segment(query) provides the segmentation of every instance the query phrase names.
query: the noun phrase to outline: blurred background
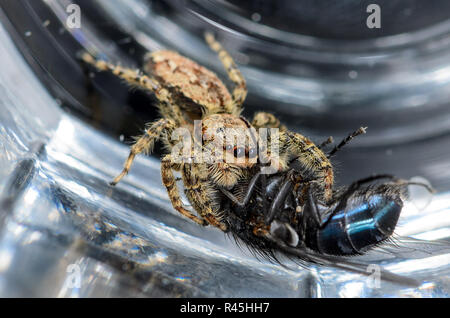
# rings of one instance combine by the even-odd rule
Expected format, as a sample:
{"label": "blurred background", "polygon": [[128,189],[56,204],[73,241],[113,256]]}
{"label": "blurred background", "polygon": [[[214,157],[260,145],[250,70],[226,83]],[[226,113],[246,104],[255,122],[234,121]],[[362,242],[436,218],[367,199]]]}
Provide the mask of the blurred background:
{"label": "blurred background", "polygon": [[379,264],[396,273],[421,279],[425,283],[414,289],[384,282],[380,288],[371,288],[366,277],[322,267],[300,268],[292,263],[289,269],[256,258],[217,230],[199,227],[174,213],[160,180],[158,147],[153,155],[139,157],[129,174],[118,187],[112,188],[107,184],[120,171],[133,136],[139,135],[145,123],[157,118],[154,97],[142,91],[132,90],[111,74],[93,72],[77,60],[78,52],[86,50],[112,62],[134,68],[141,68],[145,52],[171,48],[213,70],[231,87],[217,57],[203,41],[203,31],[211,31],[235,59],[247,81],[249,93],[243,114],[251,119],[255,111],[263,110],[276,114],[287,126],[319,143],[332,135],[337,141],[360,126],[368,126],[367,134],[358,138],[333,158],[338,184],[344,185],[373,173],[390,173],[406,179],[419,176],[429,181],[438,192],[432,197],[416,189],[402,214],[397,234],[427,240],[447,240],[450,235],[450,18],[450,3],[446,1],[393,0],[361,1],[348,0],[250,1],[212,0],[208,1],[92,0],[81,1],[51,0],[0,0],[0,176],[0,296],[159,297],[371,297],[404,296],[448,297],[450,288],[450,255],[445,248],[415,244],[393,252],[374,251],[359,261]]}

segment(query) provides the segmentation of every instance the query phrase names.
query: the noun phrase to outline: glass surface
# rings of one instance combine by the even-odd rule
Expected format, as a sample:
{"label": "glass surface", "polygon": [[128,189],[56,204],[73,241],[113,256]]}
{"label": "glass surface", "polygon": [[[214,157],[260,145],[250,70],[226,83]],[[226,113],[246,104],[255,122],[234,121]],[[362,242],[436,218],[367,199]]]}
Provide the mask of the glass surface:
{"label": "glass surface", "polygon": [[[76,59],[77,51],[83,48],[100,52],[113,61],[139,66],[143,53],[165,47],[175,49],[222,74],[219,63],[203,42],[200,30],[210,27],[236,57],[249,83],[250,95],[247,112],[259,109],[276,111],[294,129],[319,139],[332,134],[338,139],[375,114],[373,130],[338,156],[339,182],[345,183],[374,172],[390,172],[403,177],[423,176],[439,191],[431,196],[416,187],[410,188],[412,197],[403,210],[396,234],[424,240],[450,241],[450,211],[448,111],[443,102],[448,93],[447,61],[448,29],[445,21],[433,21],[410,34],[383,36],[348,47],[342,42],[343,51],[332,53],[331,39],[313,40],[312,35],[287,34],[276,43],[267,28],[261,36],[248,29],[258,25],[251,16],[234,14],[227,1],[178,1],[166,3],[135,0],[79,1],[83,14],[82,29],[64,29],[68,1],[17,1],[9,7],[2,4],[0,35],[0,234],[0,296],[133,297],[448,297],[450,289],[450,251],[446,244],[422,244],[412,240],[397,248],[380,248],[352,260],[383,267],[391,272],[421,281],[419,288],[381,281],[379,286],[369,277],[321,266],[301,267],[286,259],[286,267],[257,258],[218,230],[200,227],[177,214],[171,206],[160,180],[158,156],[141,156],[135,160],[131,173],[115,188],[107,184],[120,170],[128,152],[127,140],[144,122],[158,116],[148,103],[153,100],[144,94],[131,95],[126,86],[106,75],[89,76]],[[269,68],[262,53],[281,54],[281,46],[293,53]],[[35,28],[9,13],[23,5],[23,16],[33,12]],[[210,15],[218,6],[222,9],[220,19]],[[331,115],[337,124],[319,124]],[[102,10],[97,19],[110,21],[106,25],[94,19],[96,10]],[[426,69],[411,68],[412,58]],[[372,60],[382,64],[373,71],[369,66]],[[347,74],[353,70],[357,75],[357,81]],[[421,54],[405,54],[418,48]],[[305,115],[309,122],[297,123]],[[370,50],[378,46],[376,55]]]}

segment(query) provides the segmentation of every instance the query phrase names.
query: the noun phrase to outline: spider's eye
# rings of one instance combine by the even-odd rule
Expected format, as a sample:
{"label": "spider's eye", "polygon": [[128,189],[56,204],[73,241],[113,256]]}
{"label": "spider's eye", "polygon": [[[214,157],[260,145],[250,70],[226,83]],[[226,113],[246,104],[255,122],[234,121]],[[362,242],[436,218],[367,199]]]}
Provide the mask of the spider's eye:
{"label": "spider's eye", "polygon": [[241,147],[237,147],[239,148],[235,148],[234,151],[234,156],[237,157],[241,157],[245,156],[245,148]]}
{"label": "spider's eye", "polygon": [[248,157],[251,158],[255,158],[257,155],[257,149],[255,148],[250,148],[248,153]]}
{"label": "spider's eye", "polygon": [[229,145],[231,144],[227,145],[226,144],[225,150],[228,151],[232,151],[233,149],[233,145]]}

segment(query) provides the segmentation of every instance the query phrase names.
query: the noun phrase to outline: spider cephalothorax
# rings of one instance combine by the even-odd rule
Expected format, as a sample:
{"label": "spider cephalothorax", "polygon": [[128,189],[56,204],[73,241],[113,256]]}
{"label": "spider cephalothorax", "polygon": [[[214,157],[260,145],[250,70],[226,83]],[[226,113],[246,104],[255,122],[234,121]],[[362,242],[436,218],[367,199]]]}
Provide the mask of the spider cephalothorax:
{"label": "spider cephalothorax", "polygon": [[[206,40],[210,47],[218,53],[219,57],[235,87],[231,93],[217,76],[212,72],[189,59],[171,51],[159,51],[147,54],[144,66],[145,74],[95,59],[86,52],[81,56],[84,61],[102,71],[109,71],[136,87],[154,93],[159,102],[159,108],[162,118],[146,127],[145,132],[132,147],[122,172],[113,180],[112,185],[117,184],[128,172],[136,155],[142,152],[150,152],[156,140],[162,139],[170,152],[162,158],[161,171],[162,179],[174,208],[185,216],[202,225],[212,224],[225,232],[228,227],[220,210],[220,189],[231,189],[242,179],[254,173],[253,167],[262,158],[261,149],[261,137],[258,129],[269,128],[277,130],[277,134],[270,136],[269,147],[277,139],[279,147],[277,152],[267,152],[276,171],[283,171],[294,161],[319,184],[318,197],[322,196],[325,201],[331,198],[331,190],[333,183],[333,171],[329,160],[316,145],[300,134],[288,131],[273,115],[262,112],[256,114],[251,122],[240,116],[243,103],[247,94],[246,82],[230,56],[211,35],[207,33]],[[183,206],[173,172],[175,170],[181,173],[186,195],[198,215],[194,214]],[[181,157],[177,151],[179,143],[179,128],[190,132],[189,147],[185,148]],[[200,121],[200,130],[196,130],[197,121]]]}

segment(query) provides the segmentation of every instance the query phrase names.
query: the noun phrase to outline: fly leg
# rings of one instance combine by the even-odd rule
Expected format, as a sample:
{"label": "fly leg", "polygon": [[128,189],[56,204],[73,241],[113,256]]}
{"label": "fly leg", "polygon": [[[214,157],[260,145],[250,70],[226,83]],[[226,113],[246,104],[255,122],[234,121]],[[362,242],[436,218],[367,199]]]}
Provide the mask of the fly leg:
{"label": "fly leg", "polygon": [[243,200],[241,201],[234,195],[229,191],[225,189],[221,189],[221,192],[227,196],[232,202],[241,208],[245,208],[250,200],[251,197],[254,192],[256,184],[261,177],[262,176],[266,176],[260,171],[254,175],[250,181],[247,190],[246,194]]}
{"label": "fly leg", "polygon": [[332,156],[343,147],[347,144],[354,138],[359,135],[367,133],[366,132],[367,127],[360,127],[359,129],[355,131],[350,134],[345,138],[336,146],[327,154],[327,158],[329,158]]}
{"label": "fly leg", "polygon": [[270,207],[269,212],[265,218],[265,222],[266,224],[270,224],[273,220],[277,211],[285,201],[288,194],[292,191],[294,187],[294,183],[292,181],[292,176],[293,170],[290,170],[287,174],[287,175],[281,186],[279,191],[273,201]]}
{"label": "fly leg", "polygon": [[329,144],[333,143],[334,141],[333,137],[331,135],[329,138],[316,147],[319,147],[317,148],[322,149]]}

